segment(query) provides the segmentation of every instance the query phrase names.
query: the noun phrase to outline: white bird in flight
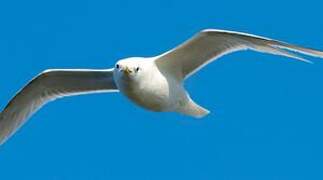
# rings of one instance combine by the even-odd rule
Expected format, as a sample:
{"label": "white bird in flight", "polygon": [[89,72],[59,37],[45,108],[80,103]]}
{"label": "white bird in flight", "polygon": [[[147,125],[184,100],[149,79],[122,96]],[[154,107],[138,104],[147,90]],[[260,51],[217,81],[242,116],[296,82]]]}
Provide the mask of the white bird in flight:
{"label": "white bird in flight", "polygon": [[62,97],[84,94],[104,92],[120,92],[125,95],[136,104],[149,110],[160,112],[175,112],[199,118],[209,114],[208,110],[200,106],[192,100],[183,85],[185,79],[212,61],[226,54],[237,51],[250,49],[255,51],[290,57],[306,62],[310,62],[295,54],[294,52],[323,58],[323,52],[298,46],[275,40],[249,34],[224,30],[208,29],[200,32],[190,39],[177,47],[167,52],[155,57],[133,57],[120,60],[116,63],[114,68],[101,70],[79,69],[53,69],[47,70],[41,73],[33,79],[13,97],[4,109],[0,114],[0,145],[4,143],[15,131],[25,123],[28,118],[46,103]]}

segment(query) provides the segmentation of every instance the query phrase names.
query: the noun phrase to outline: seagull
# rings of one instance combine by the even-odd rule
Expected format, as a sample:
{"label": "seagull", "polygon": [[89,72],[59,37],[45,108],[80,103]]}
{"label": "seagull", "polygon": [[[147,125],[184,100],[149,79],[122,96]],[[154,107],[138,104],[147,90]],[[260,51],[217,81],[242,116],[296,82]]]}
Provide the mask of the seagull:
{"label": "seagull", "polygon": [[100,70],[84,69],[53,69],[45,70],[34,78],[14,96],[0,114],[0,145],[2,144],[22,126],[29,118],[33,114],[45,104],[56,99],[64,97],[84,94],[110,92],[120,92],[130,99],[134,103],[146,109],[157,112],[175,112],[194,117],[200,118],[205,116],[210,112],[193,101],[183,85],[185,80],[207,64],[226,54],[242,50],[250,50],[293,58],[302,61],[310,63],[311,62],[298,55],[301,54],[323,58],[323,51],[306,48],[267,38],[240,32],[212,29],[207,29],[199,32],[190,39],[178,46],[160,55],[153,57],[133,57],[119,60],[113,68]]}

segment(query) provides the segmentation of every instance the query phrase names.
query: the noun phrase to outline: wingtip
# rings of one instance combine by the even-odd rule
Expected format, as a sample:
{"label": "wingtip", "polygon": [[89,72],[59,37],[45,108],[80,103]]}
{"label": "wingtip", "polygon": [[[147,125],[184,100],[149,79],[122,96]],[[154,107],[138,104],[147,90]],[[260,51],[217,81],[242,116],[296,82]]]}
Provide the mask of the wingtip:
{"label": "wingtip", "polygon": [[310,64],[314,64],[314,62],[307,59],[300,57],[295,58],[299,60],[302,62]]}

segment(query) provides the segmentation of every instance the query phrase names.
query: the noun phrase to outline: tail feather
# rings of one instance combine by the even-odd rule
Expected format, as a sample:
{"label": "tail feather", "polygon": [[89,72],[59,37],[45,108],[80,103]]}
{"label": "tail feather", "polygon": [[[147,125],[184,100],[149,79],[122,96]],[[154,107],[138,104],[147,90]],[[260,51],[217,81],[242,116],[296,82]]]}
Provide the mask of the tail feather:
{"label": "tail feather", "polygon": [[180,109],[180,113],[191,116],[196,118],[200,118],[204,117],[210,113],[210,111],[200,106],[193,101],[191,100],[190,100]]}

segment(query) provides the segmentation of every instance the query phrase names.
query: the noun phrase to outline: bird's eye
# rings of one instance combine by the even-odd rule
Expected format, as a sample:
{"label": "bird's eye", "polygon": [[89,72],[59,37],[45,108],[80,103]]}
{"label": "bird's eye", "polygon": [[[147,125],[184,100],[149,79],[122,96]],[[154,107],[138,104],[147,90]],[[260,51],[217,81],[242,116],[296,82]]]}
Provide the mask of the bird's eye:
{"label": "bird's eye", "polygon": [[137,72],[141,69],[138,67],[135,69],[136,71]]}
{"label": "bird's eye", "polygon": [[119,64],[116,64],[116,68],[119,69],[120,65],[119,67]]}

